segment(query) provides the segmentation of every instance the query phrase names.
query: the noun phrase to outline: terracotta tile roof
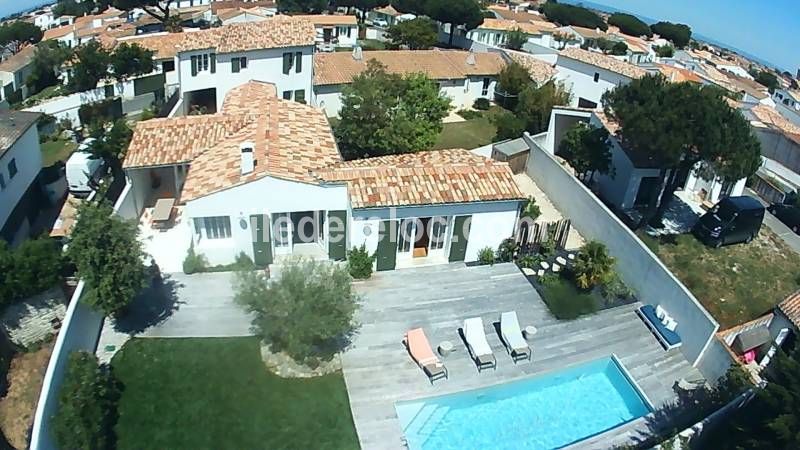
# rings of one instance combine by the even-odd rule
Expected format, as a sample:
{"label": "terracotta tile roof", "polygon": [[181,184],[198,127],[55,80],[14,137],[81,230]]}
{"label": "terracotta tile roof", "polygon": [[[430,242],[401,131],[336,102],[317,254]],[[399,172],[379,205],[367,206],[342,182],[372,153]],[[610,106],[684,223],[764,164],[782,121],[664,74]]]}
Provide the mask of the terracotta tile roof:
{"label": "terracotta tile roof", "polygon": [[0,62],[0,72],[8,72],[13,73],[29,65],[33,60],[36,48],[36,45],[28,45],[15,54]]}
{"label": "terracotta tile roof", "polygon": [[622,33],[617,33],[615,37],[621,38],[632,52],[643,53],[650,53],[650,47],[644,39],[636,37],[626,35]]}
{"label": "terracotta tile roof", "polygon": [[800,291],[796,291],[776,306],[799,330],[800,328]]}
{"label": "terracotta tile roof", "polygon": [[75,26],[71,24],[53,28],[44,31],[42,40],[47,40],[56,39],[65,36],[71,32],[75,31]]}
{"label": "terracotta tile roof", "polygon": [[491,5],[487,8],[494,12],[503,19],[516,21],[519,22],[528,22],[532,21],[546,23],[555,29],[556,25],[546,20],[546,18],[542,15],[525,12],[516,12],[503,5]]}
{"label": "terracotta tile roof", "polygon": [[362,60],[355,60],[350,52],[316,53],[314,59],[314,85],[323,85],[349,84],[355,76],[366,70],[368,61],[374,59],[386,66],[386,70],[391,73],[406,74],[421,72],[433,79],[462,79],[470,75],[497,75],[505,65],[501,55],[494,53],[474,53],[475,65],[466,63],[471,52],[454,50],[395,50],[393,51],[364,51]]}
{"label": "terracotta tile roof", "polygon": [[[310,106],[275,98],[275,87],[269,83],[250,82],[229,91],[219,114],[150,120],[137,124],[123,164],[125,168],[180,164],[190,164],[180,200],[185,202],[267,176],[315,184],[319,181],[311,172],[342,161],[327,119],[322,111]],[[241,174],[241,143],[252,143],[256,162],[255,171],[245,175]]]}
{"label": "terracotta tile roof", "polygon": [[539,84],[544,83],[556,76],[556,71],[553,66],[537,58],[530,54],[516,51],[506,50],[505,53],[514,61],[520,64],[528,70],[533,80]]}
{"label": "terracotta tile roof", "polygon": [[611,135],[616,135],[620,128],[619,123],[606,115],[602,110],[594,110],[593,113],[603,125],[606,129]]}
{"label": "terracotta tile roof", "polygon": [[679,83],[682,82],[688,82],[701,83],[704,81],[694,72],[684,68],[657,63],[655,63],[658,70],[671,82]]}
{"label": "terracotta tile roof", "polygon": [[303,15],[295,16],[309,21],[316,25],[357,25],[357,20],[355,16],[351,15],[340,15],[321,14],[317,15]]}
{"label": "terracotta tile roof", "polygon": [[210,7],[213,13],[216,13],[221,10],[240,8],[252,9],[259,8],[277,8],[277,3],[273,1],[236,0],[218,0],[211,2]]}
{"label": "terracotta tile roof", "polygon": [[647,74],[646,70],[639,67],[603,54],[577,48],[568,48],[560,51],[560,56],[576,60],[614,72],[633,79],[642,77]]}
{"label": "terracotta tile roof", "polygon": [[315,172],[325,181],[347,183],[352,208],[361,208],[508,200],[525,199],[515,182],[508,164],[485,158],[463,149],[450,149],[379,157],[343,162]]}
{"label": "terracotta tile roof", "polygon": [[222,9],[218,10],[216,14],[219,20],[224,21],[237,17],[241,15],[252,15],[257,17],[266,18],[270,17],[258,11],[257,8],[250,8],[250,9],[239,7],[241,8],[234,8]]}
{"label": "terracotta tile roof", "polygon": [[769,106],[761,104],[758,104],[749,109],[752,114],[759,122],[777,129],[786,133],[795,135],[800,133],[800,127],[787,119],[775,109]]}
{"label": "terracotta tile roof", "polygon": [[768,88],[755,81],[726,71],[725,74],[728,78],[730,82],[738,92],[744,92],[757,99],[762,100],[771,96],[769,95]]}
{"label": "terracotta tile roof", "polygon": [[217,28],[213,28],[192,33],[191,37],[184,40],[177,45],[178,51],[186,51],[208,49],[215,49],[220,53],[227,53],[260,49],[313,45],[316,36],[316,32],[312,23],[299,17],[281,16],[276,16],[266,20],[254,22],[234,23]]}
{"label": "terracotta tile roof", "polygon": [[125,42],[131,44],[135,43],[154,52],[154,59],[172,59],[177,55],[179,46],[186,40],[191,38],[195,34],[200,32],[184,31],[179,33],[169,33],[165,32],[161,33],[148,34],[118,39],[118,43]]}
{"label": "terracotta tile roof", "polygon": [[588,39],[594,39],[605,38],[608,36],[607,33],[601,30],[588,28],[584,27],[577,26],[569,26],[571,29],[581,36]]}
{"label": "terracotta tile roof", "polygon": [[391,5],[387,5],[387,6],[373,9],[374,12],[396,17],[402,15],[402,13],[398,11]]}
{"label": "terracotta tile roof", "polygon": [[701,68],[702,72],[697,74],[701,77],[730,91],[737,91],[730,81],[729,77],[713,66],[702,62],[697,64]]}
{"label": "terracotta tile roof", "polygon": [[505,31],[510,31],[518,29],[528,34],[538,35],[547,32],[547,33],[555,31],[555,26],[554,26],[548,22],[519,22],[512,20],[485,18],[482,23],[478,28]]}

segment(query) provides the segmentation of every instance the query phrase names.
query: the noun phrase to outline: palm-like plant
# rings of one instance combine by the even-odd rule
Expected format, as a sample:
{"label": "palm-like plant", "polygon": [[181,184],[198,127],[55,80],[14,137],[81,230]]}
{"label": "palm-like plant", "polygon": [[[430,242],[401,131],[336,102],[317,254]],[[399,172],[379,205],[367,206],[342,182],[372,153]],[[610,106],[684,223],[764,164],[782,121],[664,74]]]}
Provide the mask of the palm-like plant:
{"label": "palm-like plant", "polygon": [[582,289],[588,289],[608,279],[612,276],[615,262],[615,258],[609,255],[605,245],[596,241],[590,241],[583,246],[576,259],[574,267],[575,279],[578,286]]}

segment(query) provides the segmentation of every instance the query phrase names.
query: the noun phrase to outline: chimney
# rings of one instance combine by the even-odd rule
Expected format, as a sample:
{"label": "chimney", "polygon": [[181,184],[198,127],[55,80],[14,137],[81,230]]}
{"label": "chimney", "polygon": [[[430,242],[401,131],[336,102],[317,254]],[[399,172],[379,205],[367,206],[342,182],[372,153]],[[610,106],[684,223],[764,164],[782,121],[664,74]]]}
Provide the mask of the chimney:
{"label": "chimney", "polygon": [[360,46],[356,45],[353,50],[352,55],[353,59],[357,61],[361,61],[363,58],[363,54],[362,49]]}
{"label": "chimney", "polygon": [[254,144],[251,142],[245,142],[240,144],[241,162],[241,174],[246,175],[253,172],[255,164],[254,155]]}
{"label": "chimney", "polygon": [[476,63],[476,58],[474,53],[471,49],[466,59],[466,64],[472,66],[474,66]]}

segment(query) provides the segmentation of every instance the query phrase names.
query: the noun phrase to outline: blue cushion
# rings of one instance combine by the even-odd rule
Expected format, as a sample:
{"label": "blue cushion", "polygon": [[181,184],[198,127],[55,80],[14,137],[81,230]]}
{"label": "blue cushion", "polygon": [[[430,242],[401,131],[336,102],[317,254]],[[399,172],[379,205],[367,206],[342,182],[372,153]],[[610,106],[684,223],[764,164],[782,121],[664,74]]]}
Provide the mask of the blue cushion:
{"label": "blue cushion", "polygon": [[655,309],[654,305],[644,305],[639,309],[642,314],[653,326],[661,336],[662,336],[669,346],[673,346],[681,343],[681,338],[676,332],[668,330],[658,318]]}

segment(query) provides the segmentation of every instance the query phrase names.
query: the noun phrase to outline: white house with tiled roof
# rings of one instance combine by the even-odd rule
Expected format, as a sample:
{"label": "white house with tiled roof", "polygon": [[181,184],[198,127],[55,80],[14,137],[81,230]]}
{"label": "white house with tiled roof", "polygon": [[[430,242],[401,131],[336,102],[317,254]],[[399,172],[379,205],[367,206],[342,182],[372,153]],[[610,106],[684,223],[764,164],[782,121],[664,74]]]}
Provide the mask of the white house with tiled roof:
{"label": "white house with tiled roof", "polygon": [[146,247],[164,271],[177,271],[190,245],[212,264],[230,263],[242,251],[260,265],[270,264],[284,255],[299,254],[324,259],[345,259],[347,249],[364,244],[372,252],[377,252],[376,269],[384,270],[413,265],[476,260],[480,248],[495,247],[513,234],[522,198],[508,166],[461,150],[436,151],[343,162],[324,113],[317,108],[277,98],[274,85],[250,82],[229,91],[220,112],[210,115],[157,119],[138,123],[124,162],[136,209],[145,211],[142,221],[147,227],[157,198],[173,198],[179,204],[167,232],[151,234]]}
{"label": "white house with tiled roof", "polygon": [[324,110],[329,117],[337,117],[341,108],[341,95],[343,88],[351,83],[356,76],[366,70],[368,61],[375,60],[384,65],[388,73],[407,74],[422,72],[439,84],[441,94],[451,99],[451,107],[457,110],[471,107],[477,98],[492,99],[498,74],[507,63],[499,53],[474,53],[457,50],[394,50],[392,51],[378,51],[318,53],[314,56],[314,82],[315,104]]}
{"label": "white house with tiled roof", "polygon": [[36,113],[20,111],[0,111],[0,238],[12,244],[18,243],[28,237],[32,224],[40,210],[41,187],[37,181],[42,167],[42,157],[40,147],[38,130],[36,124],[41,114]]}
{"label": "white house with tiled roof", "polygon": [[593,108],[597,107],[603,94],[607,91],[630,82],[631,80],[645,76],[648,72],[642,68],[601,53],[577,48],[567,48],[559,52],[556,64],[557,73],[556,77],[559,81],[563,81],[572,93],[572,101],[570,106]]}
{"label": "white house with tiled roof", "polygon": [[519,30],[527,35],[527,42],[537,45],[546,47],[550,47],[554,46],[553,36],[556,31],[556,26],[549,22],[538,20],[519,21],[502,19],[486,18],[478,27],[467,32],[466,37],[475,42],[497,47],[502,47],[506,45],[508,40],[508,33],[515,30]]}

